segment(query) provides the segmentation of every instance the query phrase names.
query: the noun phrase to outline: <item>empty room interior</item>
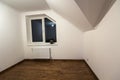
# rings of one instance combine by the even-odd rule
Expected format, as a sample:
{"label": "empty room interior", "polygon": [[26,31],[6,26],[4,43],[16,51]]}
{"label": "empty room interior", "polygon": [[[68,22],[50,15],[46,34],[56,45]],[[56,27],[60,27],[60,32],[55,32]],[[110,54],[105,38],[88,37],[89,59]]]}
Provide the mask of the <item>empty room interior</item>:
{"label": "empty room interior", "polygon": [[120,0],[0,0],[0,80],[120,80],[120,22]]}

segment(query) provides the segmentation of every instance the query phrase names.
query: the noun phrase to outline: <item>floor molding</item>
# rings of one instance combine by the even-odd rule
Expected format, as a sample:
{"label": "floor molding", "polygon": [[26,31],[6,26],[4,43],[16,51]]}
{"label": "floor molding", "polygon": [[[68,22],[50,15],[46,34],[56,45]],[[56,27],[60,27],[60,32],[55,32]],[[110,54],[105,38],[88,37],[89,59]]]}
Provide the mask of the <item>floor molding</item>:
{"label": "floor molding", "polygon": [[14,67],[23,62],[25,61],[23,60],[21,60],[21,61],[11,66],[4,70],[0,72],[0,74],[5,72]]}
{"label": "floor molding", "polygon": [[84,60],[85,63],[93,74],[97,80],[99,80],[99,79],[93,71],[86,61]]}
{"label": "floor molding", "polygon": [[38,61],[42,60],[49,61],[47,60],[54,61],[86,61],[83,59],[25,59],[23,60],[32,61]]}

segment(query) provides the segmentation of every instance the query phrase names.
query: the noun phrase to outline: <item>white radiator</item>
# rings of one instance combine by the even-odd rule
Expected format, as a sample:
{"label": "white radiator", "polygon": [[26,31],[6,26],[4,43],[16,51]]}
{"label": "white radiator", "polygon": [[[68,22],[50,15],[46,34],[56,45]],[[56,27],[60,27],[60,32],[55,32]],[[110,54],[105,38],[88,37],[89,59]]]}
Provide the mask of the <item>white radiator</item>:
{"label": "white radiator", "polygon": [[51,59],[51,52],[50,48],[32,48],[32,52],[34,60],[35,59]]}

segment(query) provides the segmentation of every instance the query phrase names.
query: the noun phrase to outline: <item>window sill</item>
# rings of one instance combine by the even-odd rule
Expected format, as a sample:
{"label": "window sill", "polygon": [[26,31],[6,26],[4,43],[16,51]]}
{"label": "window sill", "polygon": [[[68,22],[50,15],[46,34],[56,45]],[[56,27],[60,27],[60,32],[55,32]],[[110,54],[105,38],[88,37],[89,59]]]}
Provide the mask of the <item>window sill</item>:
{"label": "window sill", "polygon": [[39,44],[32,43],[34,44],[30,43],[32,44],[26,44],[29,46],[58,46],[58,44],[57,43],[53,44],[46,44],[48,43],[44,44],[41,44],[37,43]]}

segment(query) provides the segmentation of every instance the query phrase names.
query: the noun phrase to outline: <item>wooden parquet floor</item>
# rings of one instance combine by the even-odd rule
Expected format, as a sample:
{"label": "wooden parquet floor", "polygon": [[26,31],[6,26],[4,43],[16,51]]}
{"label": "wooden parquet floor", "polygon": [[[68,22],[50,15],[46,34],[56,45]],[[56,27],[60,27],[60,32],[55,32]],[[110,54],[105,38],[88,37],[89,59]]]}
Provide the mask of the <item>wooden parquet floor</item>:
{"label": "wooden parquet floor", "polygon": [[18,64],[15,66],[5,71],[0,73],[0,80],[98,80],[95,76],[91,71],[84,61],[76,60],[77,61],[67,60],[26,60],[24,61],[19,64]]}

